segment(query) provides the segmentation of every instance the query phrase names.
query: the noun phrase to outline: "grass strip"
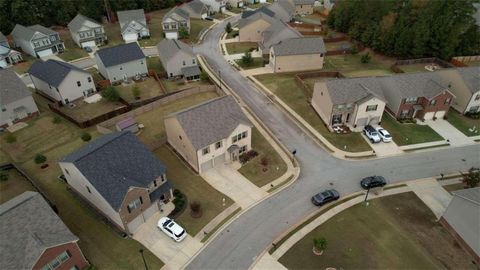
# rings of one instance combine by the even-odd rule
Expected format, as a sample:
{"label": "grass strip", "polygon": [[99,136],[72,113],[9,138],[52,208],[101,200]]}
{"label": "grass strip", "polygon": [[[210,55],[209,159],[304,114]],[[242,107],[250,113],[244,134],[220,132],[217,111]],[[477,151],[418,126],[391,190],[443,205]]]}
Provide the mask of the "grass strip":
{"label": "grass strip", "polygon": [[267,191],[269,193],[273,192],[274,191],[280,187],[281,187],[290,181],[294,176],[295,175],[292,175],[289,177],[284,181],[275,186],[274,186]]}
{"label": "grass strip", "polygon": [[209,232],[205,235],[205,236],[201,241],[201,243],[205,243],[216,231],[228,221],[239,212],[241,211],[241,207],[239,207],[229,215],[216,226]]}
{"label": "grass strip", "polygon": [[406,149],[402,151],[408,152],[420,150],[424,150],[434,148],[447,146],[451,145],[449,143],[445,143],[443,144],[435,145],[431,146],[419,147],[420,148]]}

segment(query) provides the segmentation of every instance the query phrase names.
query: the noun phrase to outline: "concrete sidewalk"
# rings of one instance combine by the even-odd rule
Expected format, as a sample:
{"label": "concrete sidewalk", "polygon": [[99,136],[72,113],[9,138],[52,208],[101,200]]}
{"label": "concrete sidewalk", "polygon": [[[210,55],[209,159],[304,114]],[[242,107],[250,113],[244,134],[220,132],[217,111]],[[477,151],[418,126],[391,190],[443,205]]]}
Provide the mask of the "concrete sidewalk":
{"label": "concrete sidewalk", "polygon": [[438,219],[441,217],[452,198],[452,196],[440,185],[436,179],[432,178],[426,178],[424,179],[420,179],[415,181],[411,181],[406,184],[412,189],[412,190],[432,211]]}
{"label": "concrete sidewalk", "polygon": [[444,138],[444,139],[449,141],[450,145],[455,146],[459,146],[471,144],[475,143],[472,138],[467,136],[453,126],[447,121],[443,119],[438,119],[434,121],[433,120],[425,121],[425,123],[429,126],[436,132]]}

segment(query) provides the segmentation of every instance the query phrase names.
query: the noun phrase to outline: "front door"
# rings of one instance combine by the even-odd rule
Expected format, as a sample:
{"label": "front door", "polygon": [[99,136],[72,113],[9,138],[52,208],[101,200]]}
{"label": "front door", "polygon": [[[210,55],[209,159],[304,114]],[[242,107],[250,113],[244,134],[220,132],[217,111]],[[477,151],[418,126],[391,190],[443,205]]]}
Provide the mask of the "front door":
{"label": "front door", "polygon": [[233,161],[237,161],[238,159],[238,151],[233,151],[231,154],[231,160]]}

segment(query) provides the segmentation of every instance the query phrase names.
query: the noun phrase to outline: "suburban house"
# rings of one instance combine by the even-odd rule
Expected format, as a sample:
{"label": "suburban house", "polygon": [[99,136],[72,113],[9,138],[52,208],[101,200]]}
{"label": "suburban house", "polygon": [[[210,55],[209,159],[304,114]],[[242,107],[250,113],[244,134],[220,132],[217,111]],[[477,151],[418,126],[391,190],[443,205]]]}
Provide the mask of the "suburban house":
{"label": "suburban house", "polygon": [[0,69],[0,106],[1,110],[0,117],[0,127],[9,126],[16,122],[23,121],[35,116],[39,115],[39,111],[32,97],[32,93],[28,90],[26,86],[16,74],[13,70],[7,69]]}
{"label": "suburban house", "polygon": [[180,36],[179,32],[181,28],[190,33],[190,17],[189,13],[184,10],[180,8],[174,7],[170,11],[166,13],[162,19],[162,27],[165,34],[165,39],[178,39]]}
{"label": "suburban house", "polygon": [[281,41],[277,44],[273,45],[270,49],[269,64],[275,72],[282,72],[297,71],[319,69],[323,69],[324,56],[326,52],[326,48],[322,37],[302,37],[298,38],[292,38]]}
{"label": "suburban house", "polygon": [[447,229],[467,252],[473,256],[477,264],[480,263],[480,234],[478,233],[480,230],[480,187],[475,188],[471,188],[454,191],[452,192],[453,197],[442,216],[440,219],[440,223]]}
{"label": "suburban house", "polygon": [[85,16],[79,14],[67,25],[73,40],[80,48],[93,47],[102,45],[106,42],[107,38],[106,34],[102,25],[95,21]]}
{"label": "suburban house", "polygon": [[455,98],[455,96],[449,89],[448,84],[443,84],[438,72],[423,72],[421,73],[415,73],[399,74],[382,77],[377,77],[381,82],[385,99],[387,103],[386,108],[388,112],[398,119],[407,118],[416,118],[424,120],[429,120],[438,118],[442,118],[448,113],[450,106]]}
{"label": "suburban house", "polygon": [[190,18],[199,19],[204,19],[208,16],[209,10],[207,6],[202,1],[198,0],[193,0],[193,1],[186,3],[185,3],[179,7],[181,9],[187,13],[188,13]]}
{"label": "suburban house", "polygon": [[215,166],[221,165],[227,162],[237,161],[240,155],[251,150],[251,129],[253,126],[236,101],[232,96],[222,96],[172,114],[165,118],[165,125],[168,143],[200,174]]}
{"label": "suburban house", "polygon": [[167,73],[167,78],[172,78],[179,77],[183,78],[188,81],[200,79],[201,72],[198,66],[197,60],[195,55],[193,52],[192,47],[180,41],[177,40],[163,39],[157,46],[158,51],[161,62]]}
{"label": "suburban house", "polygon": [[86,269],[89,265],[77,243],[79,239],[70,231],[45,200],[38,192],[27,191],[0,205],[0,226],[2,229],[0,232],[0,249],[2,253],[0,257],[0,263],[3,269]]}
{"label": "suburban house", "polygon": [[227,5],[231,7],[237,7],[239,8],[244,6],[245,5],[245,1],[243,0],[227,0]]}
{"label": "suburban house", "polygon": [[295,9],[294,13],[295,15],[299,15],[301,16],[313,14],[314,10],[314,6],[315,0],[293,0]]}
{"label": "suburban house", "polygon": [[251,14],[247,17],[240,19],[238,24],[239,32],[239,41],[244,42],[260,42],[262,39],[262,33],[273,24],[277,20],[268,14],[263,12],[256,12]]}
{"label": "suburban house", "polygon": [[444,69],[437,71],[443,83],[449,87],[449,89],[456,97],[452,105],[453,108],[463,114],[474,113],[480,112],[480,67],[466,67],[464,68]]}
{"label": "suburban house", "polygon": [[60,160],[59,164],[68,184],[73,190],[102,214],[115,226],[126,233],[131,234],[150,217],[160,210],[163,204],[172,198],[172,188],[166,177],[166,168],[151,152],[144,144],[140,142],[131,131],[123,131],[105,135],[95,140]]}
{"label": "suburban house", "polygon": [[337,126],[347,126],[353,130],[360,130],[367,124],[371,125],[380,124],[386,103],[381,86],[379,81],[372,78],[349,78],[345,79],[334,79],[315,83],[311,105],[330,130]]}
{"label": "suburban house", "polygon": [[23,52],[38,58],[47,56],[61,52],[63,52],[65,47],[63,42],[60,38],[58,33],[52,30],[40,25],[35,25],[26,27],[22,25],[17,24],[14,28],[11,34],[16,48],[20,47]]}
{"label": "suburban house", "polygon": [[275,18],[276,18],[284,22],[290,22],[292,19],[295,12],[295,8],[294,4],[292,0],[279,0],[266,7],[270,10],[275,14]]}
{"label": "suburban house", "polygon": [[223,12],[226,8],[226,6],[227,0],[201,0],[208,8],[210,12],[216,13],[217,12]]}
{"label": "suburban house", "polygon": [[23,61],[23,59],[21,53],[15,50],[11,49],[7,39],[0,31],[0,68],[4,68],[17,63]]}
{"label": "suburban house", "polygon": [[117,15],[121,30],[121,34],[123,39],[126,43],[133,42],[138,41],[136,40],[150,37],[150,34],[146,19],[145,14],[143,9],[137,9],[135,10],[118,11]]}
{"label": "suburban house", "polygon": [[113,47],[100,49],[95,54],[95,58],[100,74],[105,78],[112,82],[118,82],[123,80],[138,79],[148,74],[146,59],[144,54],[137,43],[132,43],[123,44]]}
{"label": "suburban house", "polygon": [[244,10],[241,14],[241,19],[244,19],[249,17],[257,13],[265,13],[265,15],[267,15],[271,17],[274,17],[275,13],[269,9],[265,6],[262,6],[262,7],[252,10]]}
{"label": "suburban house", "polygon": [[38,60],[31,66],[28,72],[33,83],[37,91],[44,96],[60,104],[67,104],[80,98],[88,97],[97,91],[91,74],[66,62],[49,59],[46,61]]}
{"label": "suburban house", "polygon": [[295,29],[291,27],[284,22],[283,21],[275,20],[272,25],[265,29],[262,34],[262,38],[259,44],[259,47],[263,55],[268,55],[270,52],[270,48],[274,45],[279,43],[282,41],[293,38],[299,38],[303,36]]}

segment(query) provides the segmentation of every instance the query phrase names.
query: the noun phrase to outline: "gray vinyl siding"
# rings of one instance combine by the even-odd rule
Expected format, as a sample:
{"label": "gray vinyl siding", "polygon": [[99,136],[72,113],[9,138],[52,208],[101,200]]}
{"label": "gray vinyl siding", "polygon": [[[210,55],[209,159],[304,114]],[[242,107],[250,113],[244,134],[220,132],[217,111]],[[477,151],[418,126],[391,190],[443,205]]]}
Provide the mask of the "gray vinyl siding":
{"label": "gray vinyl siding", "polygon": [[137,75],[147,74],[148,73],[147,69],[146,60],[145,58],[129,62],[119,65],[109,67],[99,66],[99,70],[103,76],[107,78],[112,82],[119,81],[123,80],[125,74],[128,79],[134,77]]}
{"label": "gray vinyl siding", "polygon": [[[197,66],[197,59],[183,52],[180,52],[168,62],[166,69],[169,77],[170,77],[170,73],[173,73],[173,76],[183,75],[181,69],[187,67],[193,66]],[[195,60],[195,64],[193,64],[193,60]],[[185,61],[185,65],[183,65],[183,61]]]}
{"label": "gray vinyl siding", "polygon": [[[2,109],[1,113],[0,114],[0,126],[6,124],[10,121],[14,121],[15,119],[15,115],[14,110],[17,108],[21,107],[25,107],[28,114],[32,114],[33,113],[38,112],[38,108],[35,103],[31,95],[23,98],[10,103],[5,105]],[[4,109],[5,111],[2,110]]]}

